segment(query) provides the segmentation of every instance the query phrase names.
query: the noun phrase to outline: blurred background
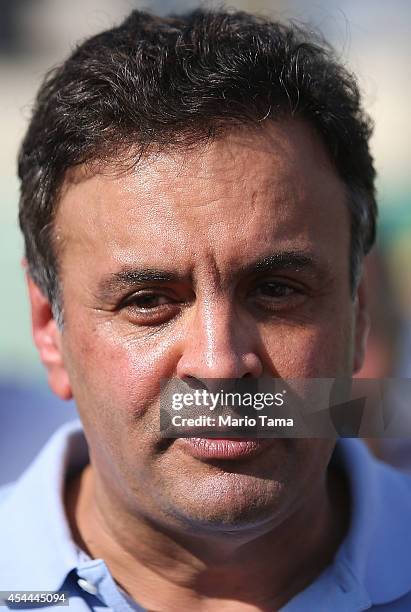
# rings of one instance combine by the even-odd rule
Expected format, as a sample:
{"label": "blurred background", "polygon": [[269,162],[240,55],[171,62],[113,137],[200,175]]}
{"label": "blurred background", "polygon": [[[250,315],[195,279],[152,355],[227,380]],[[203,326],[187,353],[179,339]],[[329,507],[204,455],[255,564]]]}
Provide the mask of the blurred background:
{"label": "blurred background", "polygon": [[[64,421],[76,417],[73,404],[61,402],[52,396],[31,340],[29,312],[21,267],[22,241],[17,225],[18,183],[16,176],[16,155],[29,119],[35,94],[46,71],[63,60],[78,42],[91,35],[119,23],[133,8],[143,8],[159,14],[184,11],[199,5],[191,0],[148,0],[144,3],[129,0],[0,0],[0,259],[2,282],[0,306],[0,483],[14,480],[55,428]],[[227,6],[251,11],[283,20],[294,19],[319,28],[338,51],[339,57],[358,75],[366,107],[376,123],[372,146],[377,168],[380,217],[378,248],[370,262],[370,293],[372,300],[373,328],[363,377],[411,376],[411,183],[409,102],[411,98],[410,52],[411,48],[411,3],[407,0],[323,0],[315,2],[308,0],[231,1]],[[390,460],[411,464],[411,452],[401,449],[401,459],[387,448],[385,452]]]}

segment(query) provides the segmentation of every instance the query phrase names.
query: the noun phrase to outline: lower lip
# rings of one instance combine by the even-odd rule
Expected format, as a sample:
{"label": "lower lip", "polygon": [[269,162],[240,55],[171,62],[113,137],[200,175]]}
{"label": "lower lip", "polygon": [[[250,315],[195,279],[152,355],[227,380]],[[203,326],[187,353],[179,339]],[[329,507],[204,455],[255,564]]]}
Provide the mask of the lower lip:
{"label": "lower lip", "polygon": [[194,457],[202,459],[236,459],[247,458],[258,454],[268,446],[272,440],[266,439],[227,439],[205,438],[179,438],[178,440],[181,446]]}

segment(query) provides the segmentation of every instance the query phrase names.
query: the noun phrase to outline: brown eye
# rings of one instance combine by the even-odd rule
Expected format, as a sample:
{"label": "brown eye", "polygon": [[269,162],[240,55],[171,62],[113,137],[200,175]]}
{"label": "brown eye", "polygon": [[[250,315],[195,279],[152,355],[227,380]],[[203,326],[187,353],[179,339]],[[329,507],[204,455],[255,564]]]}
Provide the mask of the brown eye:
{"label": "brown eye", "polygon": [[161,294],[151,293],[142,293],[140,294],[135,294],[127,301],[125,305],[131,307],[135,309],[148,310],[154,309],[174,302],[167,296]]}
{"label": "brown eye", "polygon": [[255,288],[253,292],[253,297],[259,299],[270,301],[274,301],[283,300],[291,297],[300,293],[296,288],[286,283],[283,283],[271,281],[272,282],[268,282],[262,283]]}
{"label": "brown eye", "polygon": [[257,290],[259,295],[273,298],[280,298],[287,297],[296,293],[296,289],[286,284],[275,282],[267,282],[260,286]]}
{"label": "brown eye", "polygon": [[144,326],[151,326],[162,325],[170,320],[181,312],[181,303],[173,297],[164,293],[146,290],[132,294],[121,304],[120,309],[132,324]]}
{"label": "brown eye", "polygon": [[302,304],[305,300],[306,295],[303,290],[290,283],[283,281],[266,281],[255,286],[251,293],[250,298],[253,304],[257,307],[268,312],[278,312],[290,310]]}

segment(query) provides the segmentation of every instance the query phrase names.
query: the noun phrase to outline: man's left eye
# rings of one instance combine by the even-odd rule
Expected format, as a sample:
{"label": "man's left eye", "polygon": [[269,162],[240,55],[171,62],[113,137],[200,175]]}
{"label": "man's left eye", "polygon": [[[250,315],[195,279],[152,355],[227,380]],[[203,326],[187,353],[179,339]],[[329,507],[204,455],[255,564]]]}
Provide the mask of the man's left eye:
{"label": "man's left eye", "polygon": [[257,287],[254,291],[254,295],[260,298],[276,299],[280,299],[290,297],[296,294],[300,293],[296,288],[292,286],[285,283],[279,282],[265,282]]}

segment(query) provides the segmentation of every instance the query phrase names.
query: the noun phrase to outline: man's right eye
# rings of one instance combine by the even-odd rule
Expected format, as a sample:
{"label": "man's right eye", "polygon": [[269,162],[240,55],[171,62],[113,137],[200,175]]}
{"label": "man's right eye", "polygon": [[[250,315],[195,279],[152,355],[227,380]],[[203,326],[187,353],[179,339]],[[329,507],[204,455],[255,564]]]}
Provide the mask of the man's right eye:
{"label": "man's right eye", "polygon": [[150,293],[140,293],[134,295],[127,299],[125,306],[130,306],[144,310],[152,309],[167,304],[171,301],[169,297],[162,294]]}
{"label": "man's right eye", "polygon": [[125,311],[129,318],[137,324],[144,325],[159,325],[168,321],[180,311],[181,303],[167,294],[149,291],[141,291],[129,296],[120,306],[121,310]]}

